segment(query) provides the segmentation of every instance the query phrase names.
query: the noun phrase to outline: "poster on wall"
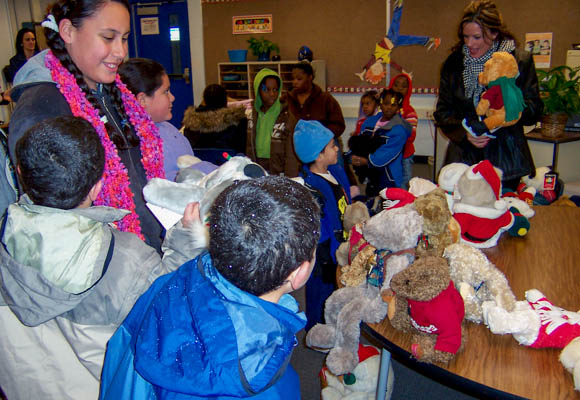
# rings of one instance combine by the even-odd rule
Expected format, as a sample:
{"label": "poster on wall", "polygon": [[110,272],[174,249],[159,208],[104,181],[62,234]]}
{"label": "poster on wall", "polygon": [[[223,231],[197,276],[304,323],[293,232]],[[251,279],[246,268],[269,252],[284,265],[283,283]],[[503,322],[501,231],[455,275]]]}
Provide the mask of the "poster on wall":
{"label": "poster on wall", "polygon": [[232,33],[236,34],[269,33],[273,33],[273,27],[272,14],[261,14],[263,15],[237,16],[232,17]]}
{"label": "poster on wall", "polygon": [[140,22],[141,26],[141,35],[158,35],[159,33],[159,21],[158,17],[149,17],[147,18],[141,18]]}
{"label": "poster on wall", "polygon": [[552,43],[552,33],[525,33],[525,50],[526,50],[532,53],[536,68],[550,68]]}

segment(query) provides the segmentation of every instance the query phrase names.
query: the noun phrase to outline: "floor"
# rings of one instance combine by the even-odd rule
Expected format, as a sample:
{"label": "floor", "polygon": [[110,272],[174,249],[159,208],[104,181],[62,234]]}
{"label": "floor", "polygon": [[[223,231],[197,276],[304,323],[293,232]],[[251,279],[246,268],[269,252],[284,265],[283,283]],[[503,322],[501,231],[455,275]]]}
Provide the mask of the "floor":
{"label": "floor", "polygon": [[[392,400],[405,399],[423,399],[436,400],[440,399],[461,400],[473,399],[474,398],[437,383],[424,376],[413,371],[394,359],[392,363],[395,376],[395,385],[392,396]],[[302,400],[313,400],[320,399],[321,386],[318,374],[323,365],[326,354],[309,349],[304,344],[305,331],[301,331],[298,335],[298,345],[295,349],[291,363],[294,368],[300,376]],[[432,167],[427,160],[418,159],[413,166],[413,175],[429,179],[432,175]],[[302,309],[304,309],[304,288],[294,293]],[[364,343],[367,338],[360,338]]]}

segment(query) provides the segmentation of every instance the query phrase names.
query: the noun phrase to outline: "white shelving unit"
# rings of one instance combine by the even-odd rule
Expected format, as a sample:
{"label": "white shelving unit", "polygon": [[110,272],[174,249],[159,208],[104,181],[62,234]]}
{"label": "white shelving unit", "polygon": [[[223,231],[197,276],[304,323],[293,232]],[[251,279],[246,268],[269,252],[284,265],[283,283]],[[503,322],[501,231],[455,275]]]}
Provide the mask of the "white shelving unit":
{"label": "white shelving unit", "polygon": [[[229,97],[239,100],[249,99],[254,98],[253,87],[253,82],[256,75],[262,68],[269,68],[277,72],[282,79],[284,92],[292,88],[292,67],[298,61],[267,61],[263,62],[257,61],[251,62],[230,62],[218,63],[218,72],[219,84],[225,87]],[[324,60],[313,60],[311,64],[315,74],[314,82],[326,91],[326,64]]]}

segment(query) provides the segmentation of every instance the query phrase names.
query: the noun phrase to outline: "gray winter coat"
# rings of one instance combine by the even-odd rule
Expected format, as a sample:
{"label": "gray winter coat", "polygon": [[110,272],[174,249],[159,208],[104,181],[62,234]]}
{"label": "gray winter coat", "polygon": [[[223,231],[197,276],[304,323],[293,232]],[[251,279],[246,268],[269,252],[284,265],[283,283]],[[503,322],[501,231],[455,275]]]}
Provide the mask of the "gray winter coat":
{"label": "gray winter coat", "polygon": [[[20,202],[9,205],[2,233],[0,249],[0,325],[4,327],[0,339],[0,385],[10,399],[33,398],[96,398],[106,343],[142,293],[146,291],[156,278],[175,269],[198,253],[186,245],[193,242],[193,234],[179,223],[169,231],[164,246],[172,248],[163,261],[155,250],[143,243],[135,234],[117,231],[109,225],[126,215],[127,211],[104,207],[64,210],[34,205],[24,195]],[[174,248],[173,243],[179,243],[180,248]]]}

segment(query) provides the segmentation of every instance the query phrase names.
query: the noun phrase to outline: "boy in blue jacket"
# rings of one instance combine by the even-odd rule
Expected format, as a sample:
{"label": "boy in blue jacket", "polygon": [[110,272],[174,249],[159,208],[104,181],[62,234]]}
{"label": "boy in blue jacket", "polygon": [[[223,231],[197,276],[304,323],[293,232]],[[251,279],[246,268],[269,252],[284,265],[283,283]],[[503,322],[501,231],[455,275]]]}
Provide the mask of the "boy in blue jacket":
{"label": "boy in blue jacket", "polygon": [[299,379],[289,362],[296,340],[295,334],[304,327],[305,319],[293,297],[289,293],[303,286],[310,276],[314,263],[314,251],[320,234],[319,207],[307,188],[284,177],[268,176],[252,180],[239,181],[226,188],[216,199],[211,208],[209,222],[209,251],[186,263],[173,273],[157,279],[149,290],[140,298],[127,318],[109,342],[101,380],[100,399],[228,399],[241,398],[264,399],[300,399]]}
{"label": "boy in blue jacket", "polygon": [[381,92],[380,114],[367,118],[361,127],[361,134],[350,138],[348,143],[352,154],[351,161],[356,173],[366,184],[366,196],[371,197],[377,196],[379,191],[387,187],[402,187],[403,181],[403,168],[402,163],[404,146],[412,131],[412,127],[399,113],[403,99],[400,94],[391,89],[386,89]]}
{"label": "boy in blue jacket", "polygon": [[340,243],[345,240],[343,225],[343,216],[347,205],[351,203],[349,184],[345,171],[337,162],[339,148],[335,143],[332,132],[317,121],[311,121],[299,120],[294,131],[294,145],[297,156],[304,165],[302,173],[306,185],[314,191],[322,209],[321,218],[321,234],[316,251],[316,262],[312,276],[306,285],[305,297],[306,301],[307,331],[317,323],[323,322],[324,302],[335,289],[336,273],[336,262],[335,253]]}

